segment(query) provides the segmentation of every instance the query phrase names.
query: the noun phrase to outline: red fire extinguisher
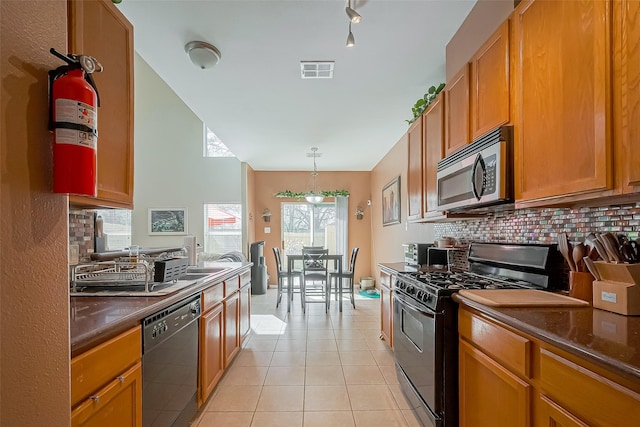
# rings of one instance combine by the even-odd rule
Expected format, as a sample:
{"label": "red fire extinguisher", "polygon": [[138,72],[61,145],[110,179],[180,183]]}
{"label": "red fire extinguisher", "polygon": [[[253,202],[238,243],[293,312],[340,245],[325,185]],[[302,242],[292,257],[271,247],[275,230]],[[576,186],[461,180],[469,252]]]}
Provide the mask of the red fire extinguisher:
{"label": "red fire extinguisher", "polygon": [[49,71],[50,94],[49,129],[54,132],[53,161],[54,176],[53,192],[97,196],[97,130],[99,99],[96,86],[91,74],[102,71],[102,67],[95,58],[89,56],[69,54],[65,56],[51,48],[50,52],[68,64]]}

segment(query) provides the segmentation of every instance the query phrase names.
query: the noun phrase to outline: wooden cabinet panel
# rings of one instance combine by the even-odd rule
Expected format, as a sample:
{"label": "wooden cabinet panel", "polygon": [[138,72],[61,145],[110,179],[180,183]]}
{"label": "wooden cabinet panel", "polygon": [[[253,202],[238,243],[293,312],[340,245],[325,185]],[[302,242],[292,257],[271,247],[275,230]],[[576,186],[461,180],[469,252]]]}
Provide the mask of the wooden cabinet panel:
{"label": "wooden cabinet panel", "polygon": [[381,280],[380,287],[379,286],[381,309],[381,338],[386,341],[391,348],[393,348],[393,305],[391,281],[393,276],[392,276],[385,272],[380,273]]}
{"label": "wooden cabinet panel", "polygon": [[540,379],[543,392],[564,408],[582,419],[589,425],[610,426],[616,426],[629,425],[629,420],[640,420],[640,395],[602,376],[549,351],[542,349],[540,353]]}
{"label": "wooden cabinet panel", "polygon": [[224,371],[224,333],[223,304],[220,304],[204,314],[200,320],[200,360],[199,397],[199,406],[206,400],[220,379]]}
{"label": "wooden cabinet panel", "polygon": [[474,427],[484,425],[490,420],[490,424],[494,426],[525,427],[529,426],[530,418],[530,406],[531,386],[504,368],[492,359],[470,345],[465,340],[460,340],[459,355],[459,398],[460,426]]}
{"label": "wooden cabinet panel", "polygon": [[469,71],[469,64],[466,64],[447,84],[444,90],[445,94],[445,155],[449,155],[470,142],[469,119],[469,82],[470,78]]}
{"label": "wooden cabinet panel", "polygon": [[515,165],[516,202],[601,191],[612,188],[610,49],[610,1],[546,1],[524,0],[516,9],[512,23],[514,27],[513,38],[518,59],[514,61]]}
{"label": "wooden cabinet panel", "polygon": [[137,364],[117,378],[110,382],[107,386],[100,390],[72,411],[71,416],[71,427],[138,427],[142,425],[142,371],[141,362]]}
{"label": "wooden cabinet panel", "polygon": [[616,131],[615,151],[616,155],[616,172],[622,192],[628,193],[640,191],[640,151],[637,147],[640,137],[640,2],[631,0],[622,0],[614,2],[614,97],[615,101],[614,112]]}
{"label": "wooden cabinet panel", "polygon": [[244,342],[244,340],[248,335],[251,329],[250,326],[250,321],[251,287],[250,282],[240,289],[239,294],[239,306],[240,304],[239,313],[239,323],[240,345]]}
{"label": "wooden cabinet panel", "polygon": [[437,204],[437,164],[444,156],[444,95],[440,94],[427,109],[423,116],[423,144],[424,148],[423,171],[423,180],[424,202],[423,212],[435,211]]}
{"label": "wooden cabinet panel", "polygon": [[223,293],[224,297],[226,297],[232,294],[237,291],[240,287],[240,283],[239,276],[235,276],[233,277],[228,279],[223,282]]}
{"label": "wooden cabinet panel", "polygon": [[141,327],[138,326],[77,356],[71,360],[71,407],[86,399],[92,394],[140,360],[142,354]]}
{"label": "wooden cabinet panel", "polygon": [[72,53],[92,55],[104,66],[103,72],[93,74],[100,98],[100,106],[98,110],[98,198],[82,197],[70,197],[71,203],[81,205],[133,208],[133,101],[134,97],[133,50],[133,27],[116,7],[111,0],[97,0],[91,1],[69,0],[69,48]]}
{"label": "wooden cabinet panel", "polygon": [[224,364],[225,368],[229,366],[231,362],[240,349],[239,326],[239,293],[236,293],[226,299],[223,304],[224,304]]}
{"label": "wooden cabinet panel", "polygon": [[540,394],[538,401],[539,411],[536,417],[537,421],[536,426],[541,427],[587,427],[589,426],[556,404],[546,396]]}
{"label": "wooden cabinet panel", "polygon": [[222,283],[218,283],[210,287],[203,291],[202,296],[202,312],[204,313],[216,306],[222,302],[224,298],[224,287]]}
{"label": "wooden cabinet panel", "polygon": [[469,312],[465,310],[459,310],[459,332],[460,336],[472,342],[515,372],[526,377],[531,377],[531,341]]}
{"label": "wooden cabinet panel", "polygon": [[510,121],[510,75],[509,42],[509,20],[506,20],[498,29],[484,44],[478,51],[471,60],[471,91],[470,95],[471,107],[471,141],[476,138],[501,125]]}
{"label": "wooden cabinet panel", "polygon": [[408,131],[408,167],[407,180],[408,208],[407,219],[410,220],[420,219],[422,217],[423,197],[423,190],[422,186],[423,180],[422,174],[423,168],[423,145],[422,140],[423,136],[422,131],[422,115],[411,125]]}

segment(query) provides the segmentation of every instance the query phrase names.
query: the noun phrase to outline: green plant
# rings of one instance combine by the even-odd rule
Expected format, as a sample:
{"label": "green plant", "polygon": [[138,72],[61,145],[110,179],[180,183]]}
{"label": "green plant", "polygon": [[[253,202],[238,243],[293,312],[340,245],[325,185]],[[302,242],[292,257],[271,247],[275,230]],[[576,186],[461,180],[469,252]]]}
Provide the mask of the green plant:
{"label": "green plant", "polygon": [[[275,197],[282,198],[286,198],[301,199],[305,197],[306,193],[299,193],[288,190],[284,190],[286,191],[281,191],[274,194]],[[318,191],[325,197],[336,197],[338,196],[349,197],[349,190],[334,190],[332,191]]]}
{"label": "green plant", "polygon": [[437,96],[445,87],[445,83],[442,83],[437,86],[431,86],[427,91],[422,98],[418,99],[412,108],[413,118],[414,119],[408,120],[405,121],[410,124],[414,122],[418,117],[420,117],[427,107],[434,101]]}

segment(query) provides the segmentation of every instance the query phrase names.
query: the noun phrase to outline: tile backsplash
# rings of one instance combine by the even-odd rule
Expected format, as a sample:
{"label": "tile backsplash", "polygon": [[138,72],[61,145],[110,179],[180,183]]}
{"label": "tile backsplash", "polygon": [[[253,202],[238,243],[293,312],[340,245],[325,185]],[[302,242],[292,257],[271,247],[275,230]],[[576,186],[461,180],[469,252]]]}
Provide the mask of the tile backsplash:
{"label": "tile backsplash", "polygon": [[[566,208],[546,208],[511,210],[489,213],[482,219],[435,224],[434,229],[435,239],[443,237],[454,237],[458,244],[467,244],[474,241],[508,243],[553,244],[557,243],[557,233],[566,232],[570,241],[582,241],[589,232],[597,233],[610,232],[627,234],[631,239],[638,239],[640,232],[640,203],[601,207],[572,209]],[[568,289],[568,267],[562,258],[555,256],[551,269],[557,272],[557,277],[560,282],[556,286],[561,289]],[[467,269],[466,252],[456,251],[453,263],[456,268]]]}
{"label": "tile backsplash", "polygon": [[94,212],[90,210],[85,210],[71,209],[69,212],[69,245],[78,245],[79,251],[80,262],[88,261],[90,254],[94,252]]}
{"label": "tile backsplash", "polygon": [[460,244],[465,244],[473,241],[515,243],[533,243],[544,244],[557,243],[557,233],[566,232],[571,240],[582,240],[589,232],[610,232],[627,234],[631,239],[638,239],[640,232],[640,203],[621,205],[591,208],[570,209],[566,208],[545,208],[512,210],[490,213],[482,219],[435,224],[434,229],[435,238],[452,237]]}

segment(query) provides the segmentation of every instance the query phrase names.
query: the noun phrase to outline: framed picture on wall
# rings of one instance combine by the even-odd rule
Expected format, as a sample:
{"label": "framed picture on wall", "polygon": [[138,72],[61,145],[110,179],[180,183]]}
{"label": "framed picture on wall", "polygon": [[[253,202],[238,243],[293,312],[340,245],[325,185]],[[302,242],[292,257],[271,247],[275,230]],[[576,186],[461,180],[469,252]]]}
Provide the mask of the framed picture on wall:
{"label": "framed picture on wall", "polygon": [[150,208],[148,211],[148,235],[187,235],[187,208]]}
{"label": "framed picture on wall", "polygon": [[400,197],[400,175],[383,187],[382,192],[382,210],[383,226],[391,225],[400,223],[400,204],[401,206]]}

